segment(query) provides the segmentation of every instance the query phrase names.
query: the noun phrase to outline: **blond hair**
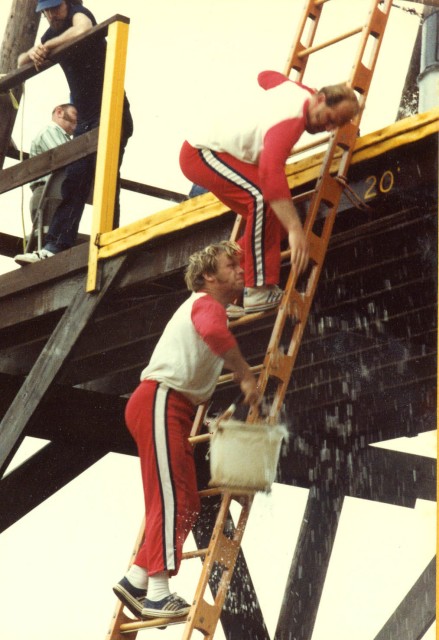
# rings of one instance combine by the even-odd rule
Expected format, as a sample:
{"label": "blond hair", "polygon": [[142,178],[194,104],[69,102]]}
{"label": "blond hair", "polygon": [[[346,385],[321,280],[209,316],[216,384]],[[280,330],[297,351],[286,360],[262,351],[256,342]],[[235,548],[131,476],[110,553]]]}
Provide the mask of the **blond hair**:
{"label": "blond hair", "polygon": [[218,243],[212,244],[206,247],[202,250],[196,252],[190,256],[188,265],[185,272],[185,281],[187,288],[191,291],[199,291],[204,286],[205,282],[204,275],[214,275],[217,270],[217,263],[219,255],[226,253],[228,257],[235,258],[241,253],[241,249],[237,243],[230,241],[223,241]]}

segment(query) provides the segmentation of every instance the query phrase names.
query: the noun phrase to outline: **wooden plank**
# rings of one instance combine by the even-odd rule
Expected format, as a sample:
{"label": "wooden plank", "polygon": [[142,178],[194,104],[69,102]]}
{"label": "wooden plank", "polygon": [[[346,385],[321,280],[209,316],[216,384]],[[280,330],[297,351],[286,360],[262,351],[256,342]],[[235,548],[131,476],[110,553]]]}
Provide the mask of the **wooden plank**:
{"label": "wooden plank", "polygon": [[436,619],[436,555],[427,566],[418,579],[394,612],[376,636],[374,640],[387,640],[390,638],[404,638],[404,640],[421,640]]}
{"label": "wooden plank", "polygon": [[[23,238],[18,236],[12,235],[6,233],[0,232],[0,255],[6,257],[13,258],[17,253],[21,253],[23,250]],[[79,245],[89,241],[89,236],[85,234],[79,233],[77,238],[76,245]]]}
{"label": "wooden plank", "polygon": [[146,195],[157,198],[178,202],[182,202],[188,199],[188,195],[170,190],[130,180],[121,177],[121,188],[137,193]]}
{"label": "wooden plank", "polygon": [[57,169],[65,166],[76,160],[96,152],[99,128],[96,128],[79,136],[72,140],[24,161],[16,165],[0,171],[0,194],[3,193],[41,177]]}
{"label": "wooden plank", "polygon": [[0,483],[0,502],[2,506],[0,513],[0,533],[12,525],[18,520],[66,485],[72,480],[85,471],[108,453],[108,449],[86,446],[82,443],[75,445],[62,440],[58,442],[51,442],[2,479]]}
{"label": "wooden plank", "polygon": [[108,264],[104,274],[103,286],[97,295],[87,295],[81,286],[75,298],[64,314],[36,362],[33,368],[0,424],[0,467],[4,464],[33,414],[50,387],[54,382],[82,331],[111,286],[125,262],[126,257],[120,257]]}
{"label": "wooden plank", "polygon": [[[85,272],[88,256],[88,246],[84,244],[58,254],[50,259],[0,276],[0,297],[2,308],[0,316],[0,330],[19,322],[25,322],[64,309],[70,301],[72,287]],[[182,270],[192,252],[208,244],[228,238],[234,214],[230,214],[216,224],[207,221],[197,229],[196,235],[193,231],[188,230],[179,234],[174,234],[161,243],[153,243],[133,256],[133,261],[130,265],[130,269],[123,274],[117,286],[118,294],[133,292],[133,296],[145,296],[147,292],[144,286],[166,276],[172,279],[172,273]]]}
{"label": "wooden plank", "polygon": [[115,230],[104,233],[99,237],[99,257],[105,258],[160,237],[215,218],[229,212],[229,208],[222,203],[212,193],[206,193],[196,199],[192,199],[148,217]]}
{"label": "wooden plank", "polygon": [[97,25],[85,33],[66,44],[61,45],[53,50],[50,59],[45,62],[38,71],[32,62],[18,68],[0,79],[0,94],[6,92],[27,80],[37,75],[57,63],[65,57],[68,57],[69,51],[77,51],[78,47],[87,46],[87,42],[107,34],[108,26],[116,21],[120,21],[129,24],[129,18],[117,14],[107,20]]}

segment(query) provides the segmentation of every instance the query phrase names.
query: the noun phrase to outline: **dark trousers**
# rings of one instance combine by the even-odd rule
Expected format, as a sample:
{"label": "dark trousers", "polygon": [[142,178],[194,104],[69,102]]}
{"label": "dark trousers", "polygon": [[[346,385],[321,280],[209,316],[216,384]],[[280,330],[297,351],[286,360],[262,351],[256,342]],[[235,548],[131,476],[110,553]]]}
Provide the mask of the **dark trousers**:
{"label": "dark trousers", "polygon": [[[62,200],[54,214],[45,241],[44,248],[54,253],[60,252],[73,246],[77,237],[80,222],[93,182],[96,164],[96,152],[78,160],[67,166],[65,172],[65,178],[61,189]],[[119,201],[120,189],[120,168],[128,139],[132,134],[133,128],[130,110],[125,106],[123,117],[119,161],[119,170],[117,180],[113,224],[113,228],[118,227],[120,218],[120,205]],[[99,126],[99,118],[90,121],[78,123],[74,134],[75,138]]]}

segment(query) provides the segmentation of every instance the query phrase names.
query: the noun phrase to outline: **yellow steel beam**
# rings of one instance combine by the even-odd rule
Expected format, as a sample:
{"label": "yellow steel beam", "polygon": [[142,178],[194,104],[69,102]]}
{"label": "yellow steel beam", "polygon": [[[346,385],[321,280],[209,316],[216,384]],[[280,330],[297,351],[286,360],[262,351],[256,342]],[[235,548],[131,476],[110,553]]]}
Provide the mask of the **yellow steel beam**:
{"label": "yellow steel beam", "polygon": [[97,274],[99,254],[99,239],[102,233],[112,231],[119,156],[124,92],[124,85],[129,26],[124,22],[116,21],[108,26],[107,47],[98,142],[93,203],[93,213],[91,233],[87,286],[87,291],[91,292],[97,289]]}

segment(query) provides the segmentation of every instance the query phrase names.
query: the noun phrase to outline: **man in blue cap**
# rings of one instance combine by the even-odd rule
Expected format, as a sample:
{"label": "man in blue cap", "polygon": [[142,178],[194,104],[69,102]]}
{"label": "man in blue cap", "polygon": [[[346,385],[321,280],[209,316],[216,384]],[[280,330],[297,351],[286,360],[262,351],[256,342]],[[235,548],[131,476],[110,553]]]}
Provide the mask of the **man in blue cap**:
{"label": "man in blue cap", "polygon": [[[66,174],[62,187],[62,200],[54,215],[48,231],[43,249],[30,253],[26,253],[15,256],[16,262],[21,265],[38,262],[73,246],[76,241],[80,220],[93,183],[96,158],[95,153],[67,165]],[[70,89],[70,102],[77,108],[78,120],[74,135],[76,137],[99,126],[106,51],[106,41],[103,35],[74,51],[60,61]],[[37,69],[49,58],[52,51],[61,45],[67,44],[96,25],[96,20],[92,13],[82,5],[82,0],[38,0],[36,11],[44,14],[49,23],[49,27],[43,35],[40,42],[18,57],[18,67],[33,61]],[[125,95],[119,161],[120,168],[126,143],[134,130],[128,102]],[[119,202],[120,180],[119,175],[115,200],[114,227],[119,225]]]}

